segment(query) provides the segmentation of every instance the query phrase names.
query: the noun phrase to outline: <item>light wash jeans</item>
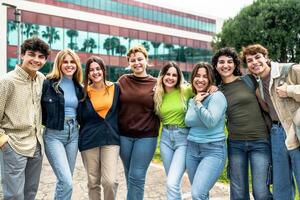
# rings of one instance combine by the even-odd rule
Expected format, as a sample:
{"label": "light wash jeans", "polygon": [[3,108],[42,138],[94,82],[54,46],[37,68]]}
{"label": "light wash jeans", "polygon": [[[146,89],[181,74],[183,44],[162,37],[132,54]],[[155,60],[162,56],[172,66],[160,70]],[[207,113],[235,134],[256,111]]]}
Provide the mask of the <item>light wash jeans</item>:
{"label": "light wash jeans", "polygon": [[287,150],[285,143],[286,134],[282,126],[277,124],[272,124],[271,135],[272,154],[273,170],[273,200],[294,200],[295,194],[295,186],[293,176],[293,172],[298,186],[298,192],[300,185],[300,149],[299,147],[295,149],[291,150]]}
{"label": "light wash jeans", "polygon": [[157,141],[157,137],[145,138],[133,138],[122,136],[120,138],[120,156],[124,166],[125,175],[126,179],[127,187],[127,200],[142,200],[144,196],[144,189],[145,181],[147,170],[149,166],[155,152]]}
{"label": "light wash jeans", "polygon": [[186,160],[186,164],[188,176],[190,181],[192,185],[192,200],[209,200],[209,192],[216,182],[221,174],[225,166],[226,160],[227,151],[225,141],[223,140],[221,141],[206,143],[197,143],[190,141],[188,141]]}
{"label": "light wash jeans", "polygon": [[167,175],[167,200],[182,200],[181,193],[181,180],[186,168],[185,160],[186,158],[187,140],[188,128],[167,128],[163,127],[160,144],[160,151],[165,171]]}
{"label": "light wash jeans", "polygon": [[1,161],[1,167],[3,190],[3,195],[5,200],[34,200],[38,189],[40,177],[42,166],[42,156],[40,144],[38,143],[33,157],[27,157],[16,153],[8,143],[6,143],[2,150]]}
{"label": "light wash jeans", "polygon": [[272,195],[270,192],[269,186],[271,183],[271,150],[270,143],[268,139],[262,139],[258,140],[249,141],[245,140],[228,140],[228,156],[229,160],[228,167],[228,174],[230,181],[230,200],[250,200],[249,191],[249,181],[248,177],[249,167],[249,162],[250,162],[252,181],[253,195],[255,200],[272,200]]}
{"label": "light wash jeans", "polygon": [[73,186],[72,185],[72,176],[76,162],[76,158],[78,150],[78,125],[76,120],[69,120],[64,122],[64,130],[58,131],[60,130],[55,130],[46,128],[44,136],[45,150],[46,155],[53,170],[57,178],[57,182],[56,187],[54,198],[56,200],[70,200],[72,195]]}

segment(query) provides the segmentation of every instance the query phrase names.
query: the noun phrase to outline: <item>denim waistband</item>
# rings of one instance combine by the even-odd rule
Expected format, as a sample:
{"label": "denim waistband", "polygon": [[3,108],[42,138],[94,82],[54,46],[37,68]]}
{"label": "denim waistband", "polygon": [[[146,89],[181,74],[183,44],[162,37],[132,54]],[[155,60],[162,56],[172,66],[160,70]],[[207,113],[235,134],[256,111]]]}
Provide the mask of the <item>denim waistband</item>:
{"label": "denim waistband", "polygon": [[171,130],[178,129],[179,128],[183,128],[178,125],[170,124],[166,124],[162,126],[164,127],[162,128],[165,128]]}
{"label": "denim waistband", "polygon": [[69,124],[74,124],[76,122],[76,118],[69,117],[65,117],[65,120],[64,121]]}

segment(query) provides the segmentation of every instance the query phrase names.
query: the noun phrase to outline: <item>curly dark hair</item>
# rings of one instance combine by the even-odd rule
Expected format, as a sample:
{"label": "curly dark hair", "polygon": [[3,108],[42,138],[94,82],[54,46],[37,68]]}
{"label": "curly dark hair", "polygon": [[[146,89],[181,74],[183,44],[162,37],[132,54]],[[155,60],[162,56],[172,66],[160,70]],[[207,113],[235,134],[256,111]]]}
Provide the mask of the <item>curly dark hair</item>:
{"label": "curly dark hair", "polygon": [[222,83],[222,80],[220,75],[216,69],[217,67],[219,57],[223,56],[230,57],[233,59],[234,64],[235,68],[233,72],[233,75],[238,76],[242,75],[241,70],[240,72],[240,67],[241,63],[239,57],[237,53],[234,49],[229,47],[224,47],[226,48],[222,48],[217,51],[212,58],[212,67],[213,65],[216,80],[216,84],[219,85]]}
{"label": "curly dark hair", "polygon": [[50,55],[50,49],[48,44],[41,39],[37,37],[31,37],[33,38],[29,38],[24,41],[21,46],[21,54],[24,56],[27,50],[34,51],[38,51],[43,54],[46,58]]}

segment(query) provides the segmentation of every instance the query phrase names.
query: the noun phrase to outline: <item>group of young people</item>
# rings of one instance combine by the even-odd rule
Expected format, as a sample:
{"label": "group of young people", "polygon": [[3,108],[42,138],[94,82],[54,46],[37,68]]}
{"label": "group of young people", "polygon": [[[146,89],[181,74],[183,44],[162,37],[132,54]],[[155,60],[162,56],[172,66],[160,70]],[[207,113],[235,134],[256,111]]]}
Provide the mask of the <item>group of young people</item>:
{"label": "group of young people", "polygon": [[[283,77],[284,65],[269,61],[267,49],[258,44],[246,46],[239,55],[231,48],[223,48],[217,51],[212,59],[212,65],[202,62],[196,64],[192,70],[190,84],[185,81],[179,66],[174,62],[167,62],[162,68],[157,79],[147,73],[148,53],[142,45],[133,46],[127,53],[127,59],[132,72],[121,76],[117,82],[106,81],[106,68],[102,59],[94,55],[87,59],[84,74],[78,55],[70,49],[65,49],[58,52],[51,72],[45,77],[38,70],[42,68],[50,53],[49,46],[39,38],[34,37],[26,40],[21,47],[22,63],[0,78],[0,159],[4,200],[34,200],[37,193],[42,165],[42,157],[44,150],[57,179],[54,199],[72,199],[72,178],[78,150],[80,151],[83,163],[87,174],[89,199],[101,199],[102,191],[105,200],[117,199],[118,177],[117,170],[119,155],[123,163],[127,187],[127,200],[142,200],[144,196],[144,188],[147,171],[155,151],[161,126],[160,152],[167,177],[166,186],[168,200],[181,199],[181,180],[186,170],[192,186],[192,199],[209,200],[209,192],[223,171],[228,157],[228,167],[227,172],[230,182],[230,199],[235,200],[249,200],[249,162],[251,168],[253,195],[255,200],[294,200],[295,191],[294,176],[298,187],[300,183],[300,150],[296,130],[300,126],[297,121],[300,117],[300,65],[291,65]],[[247,65],[249,74],[243,75],[240,70],[241,60]],[[272,121],[272,127],[268,127],[263,112],[268,112]],[[228,138],[226,143],[225,125],[228,131]],[[269,191],[273,183],[273,193]]]}

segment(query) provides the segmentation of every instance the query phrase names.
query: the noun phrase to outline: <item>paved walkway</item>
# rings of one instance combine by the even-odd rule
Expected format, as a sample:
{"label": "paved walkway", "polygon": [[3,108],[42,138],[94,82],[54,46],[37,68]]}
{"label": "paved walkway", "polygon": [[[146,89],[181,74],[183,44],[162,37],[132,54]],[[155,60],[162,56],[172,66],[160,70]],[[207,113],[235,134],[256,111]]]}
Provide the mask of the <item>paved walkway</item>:
{"label": "paved walkway", "polygon": [[[165,181],[165,174],[161,164],[152,164],[149,169],[148,174],[146,181],[145,192],[145,200],[166,200]],[[37,196],[37,200],[52,200],[56,181],[52,170],[45,156],[42,172],[40,184],[39,189]],[[72,200],[88,200],[86,183],[87,185],[86,174],[82,162],[80,155],[78,155],[76,166],[73,179],[74,179],[74,187]],[[211,197],[210,200],[224,200],[229,199],[229,188],[227,184],[217,183],[210,193]],[[121,160],[119,160],[119,181],[118,196],[118,200],[125,200],[126,190],[126,184],[125,184],[123,168]],[[184,200],[191,200],[190,190],[191,188],[186,174],[183,179],[182,184],[183,196]]]}

